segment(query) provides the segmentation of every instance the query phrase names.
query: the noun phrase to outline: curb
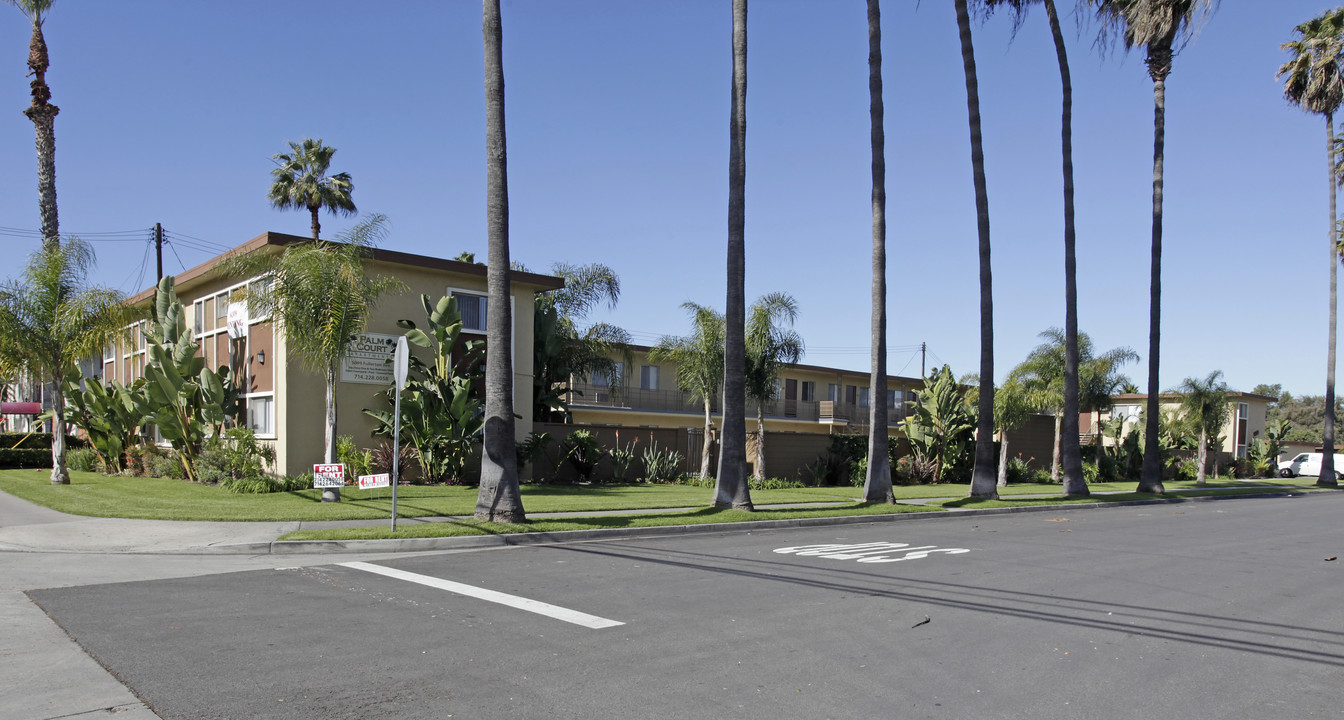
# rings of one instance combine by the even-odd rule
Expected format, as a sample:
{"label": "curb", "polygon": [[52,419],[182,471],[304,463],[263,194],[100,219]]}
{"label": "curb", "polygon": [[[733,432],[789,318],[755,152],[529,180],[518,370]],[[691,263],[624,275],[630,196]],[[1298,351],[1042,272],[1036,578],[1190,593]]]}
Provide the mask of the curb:
{"label": "curb", "polygon": [[696,534],[718,534],[799,528],[940,519],[958,517],[1107,509],[1119,507],[1246,499],[1301,497],[1309,494],[1306,490],[1263,493],[1184,497],[1061,505],[1030,506],[899,513],[888,515],[868,515],[664,526],[450,537],[362,540],[304,540],[230,544],[157,551],[146,551],[142,554],[224,554],[277,555],[387,552],[391,553],[451,550],[470,550],[503,547],[559,544],[627,538],[663,537]]}

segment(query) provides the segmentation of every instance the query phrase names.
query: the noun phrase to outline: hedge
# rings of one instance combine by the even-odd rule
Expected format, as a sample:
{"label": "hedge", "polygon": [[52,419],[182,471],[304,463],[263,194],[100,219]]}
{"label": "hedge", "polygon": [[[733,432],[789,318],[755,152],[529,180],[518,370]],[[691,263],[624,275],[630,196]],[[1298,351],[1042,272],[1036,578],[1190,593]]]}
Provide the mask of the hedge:
{"label": "hedge", "polygon": [[[49,453],[52,441],[52,434],[48,432],[23,433],[19,432],[0,433],[0,450],[21,449],[46,449]],[[87,441],[83,438],[67,434],[66,443],[67,448],[82,447],[87,446]]]}
{"label": "hedge", "polygon": [[44,449],[12,449],[6,448],[0,449],[0,468],[52,468],[52,455],[49,447]]}

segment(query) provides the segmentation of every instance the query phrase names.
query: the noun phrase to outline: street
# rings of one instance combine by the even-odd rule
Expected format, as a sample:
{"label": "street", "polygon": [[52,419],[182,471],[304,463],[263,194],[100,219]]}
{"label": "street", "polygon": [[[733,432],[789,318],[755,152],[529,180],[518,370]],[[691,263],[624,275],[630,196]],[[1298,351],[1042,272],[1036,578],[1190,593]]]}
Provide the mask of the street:
{"label": "street", "polygon": [[[747,533],[737,532],[381,557],[344,555],[250,558],[119,556],[112,565],[166,565],[161,579],[140,568],[121,583],[106,569],[94,584],[28,585],[26,595],[162,718],[850,718],[1224,718],[1339,717],[1344,665],[1344,620],[1340,576],[1342,495],[1079,509]],[[78,560],[53,554],[52,566]]]}

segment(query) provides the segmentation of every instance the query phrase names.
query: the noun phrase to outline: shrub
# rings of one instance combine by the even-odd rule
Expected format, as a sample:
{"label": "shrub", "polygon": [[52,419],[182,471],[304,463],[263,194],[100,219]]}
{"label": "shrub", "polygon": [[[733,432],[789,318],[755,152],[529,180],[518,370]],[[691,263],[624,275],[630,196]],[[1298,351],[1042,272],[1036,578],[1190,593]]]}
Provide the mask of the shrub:
{"label": "shrub", "polygon": [[267,466],[275,461],[275,452],[272,446],[259,444],[252,430],[248,428],[233,428],[228,430],[225,437],[213,436],[204,443],[195,461],[197,477],[200,482],[222,484],[228,480],[248,480],[260,478],[269,481]]}
{"label": "shrub", "polygon": [[[397,460],[399,473],[403,479],[408,470],[417,464],[416,450],[408,443],[402,443],[399,447],[399,453],[395,452],[393,443],[386,439],[370,451],[370,468],[373,473],[380,474],[384,473],[391,474],[393,470],[393,455],[400,454]],[[417,484],[424,484],[424,477],[423,472],[416,480]],[[310,473],[308,479],[308,487],[312,486]]]}
{"label": "shrub", "polygon": [[1013,457],[1009,458],[1005,474],[1006,482],[1011,483],[1020,483],[1030,481],[1032,471],[1029,465],[1029,461],[1024,460],[1018,455]]}
{"label": "shrub", "polygon": [[547,448],[554,442],[554,438],[547,432],[539,433],[531,432],[523,442],[517,444],[516,449],[519,469],[528,464],[534,465],[539,460],[545,457]]}
{"label": "shrub", "polygon": [[1197,462],[1193,459],[1188,459],[1180,461],[1176,468],[1176,480],[1194,480],[1197,475]]}
{"label": "shrub", "polygon": [[68,469],[72,471],[91,472],[104,472],[103,464],[98,455],[92,448],[77,448],[66,451],[66,461]]}
{"label": "shrub", "polygon": [[355,483],[360,476],[373,474],[372,469],[372,452],[358,447],[351,436],[339,436],[336,445],[337,462],[343,463],[345,467],[346,483]]}
{"label": "shrub", "polygon": [[579,429],[570,433],[566,440],[565,458],[576,471],[579,481],[584,482],[590,481],[598,463],[601,458],[601,449],[595,437],[591,431],[584,429]]}
{"label": "shrub", "polygon": [[298,475],[286,477],[275,481],[276,492],[293,492],[312,488],[312,472],[306,472]]}
{"label": "shrub", "polygon": [[770,478],[759,480],[753,478],[749,478],[749,487],[754,490],[773,490],[799,488],[804,487],[802,482],[780,478]]}
{"label": "shrub", "polygon": [[170,452],[149,454],[142,457],[142,462],[145,473],[150,476],[185,480],[186,476],[185,470],[179,458],[174,453]]}
{"label": "shrub", "polygon": [[280,487],[277,483],[266,477],[250,477],[246,478],[227,478],[218,484],[221,488],[236,494],[266,494],[279,491]]}
{"label": "shrub", "polygon": [[688,474],[673,479],[671,482],[675,482],[678,484],[704,488],[712,488],[715,483],[715,478],[711,477],[702,478],[698,475]]}
{"label": "shrub", "polygon": [[850,460],[849,465],[849,481],[855,487],[861,487],[865,484],[868,461],[868,458],[865,456],[855,460]]}
{"label": "shrub", "polygon": [[1100,472],[1098,467],[1095,463],[1087,462],[1082,463],[1082,469],[1084,481],[1089,484],[1095,483],[1099,480]]}
{"label": "shrub", "polygon": [[820,454],[812,463],[804,464],[798,472],[805,486],[820,486],[826,484],[829,480],[836,467],[834,456],[828,453]]}
{"label": "shrub", "polygon": [[[52,440],[52,432],[34,432],[30,433],[14,432],[7,433],[0,433],[0,449],[32,449],[37,450],[44,449],[50,452]],[[66,448],[86,447],[88,443],[84,438],[68,435],[66,439]]]}
{"label": "shrub", "polygon": [[626,448],[620,445],[619,431],[616,431],[616,445],[608,453],[610,459],[613,481],[623,482],[630,466],[636,458],[635,447],[638,441],[638,436]]}
{"label": "shrub", "polygon": [[672,449],[660,450],[655,442],[651,442],[650,446],[645,449],[642,457],[645,467],[645,481],[653,483],[668,483],[676,481],[680,475],[684,456],[678,451]]}

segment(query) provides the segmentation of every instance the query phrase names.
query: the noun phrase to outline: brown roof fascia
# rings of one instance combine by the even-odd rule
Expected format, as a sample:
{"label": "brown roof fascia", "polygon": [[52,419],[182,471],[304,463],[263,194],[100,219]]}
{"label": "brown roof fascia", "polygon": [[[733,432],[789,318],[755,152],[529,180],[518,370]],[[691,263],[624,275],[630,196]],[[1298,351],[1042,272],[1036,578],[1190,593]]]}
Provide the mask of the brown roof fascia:
{"label": "brown roof fascia", "polygon": [[[189,287],[196,282],[210,278],[212,271],[224,260],[272,247],[278,249],[304,242],[310,242],[312,238],[268,231],[220,255],[175,276],[176,287]],[[427,268],[483,277],[487,274],[487,266],[434,257],[383,249],[374,248],[369,255],[372,260],[391,264]],[[526,272],[513,271],[510,276],[513,281],[534,287],[539,293],[563,288],[563,278]],[[128,298],[127,302],[131,304],[146,302],[153,297],[156,287],[152,286]]]}
{"label": "brown roof fascia", "polygon": [[[1230,398],[1238,398],[1261,399],[1269,401],[1277,401],[1278,398],[1251,393],[1236,391],[1229,391],[1226,395]],[[1114,400],[1146,400],[1149,395],[1142,393],[1124,393],[1111,396]],[[1184,394],[1172,392],[1159,393],[1159,400],[1176,400],[1181,398]]]}

